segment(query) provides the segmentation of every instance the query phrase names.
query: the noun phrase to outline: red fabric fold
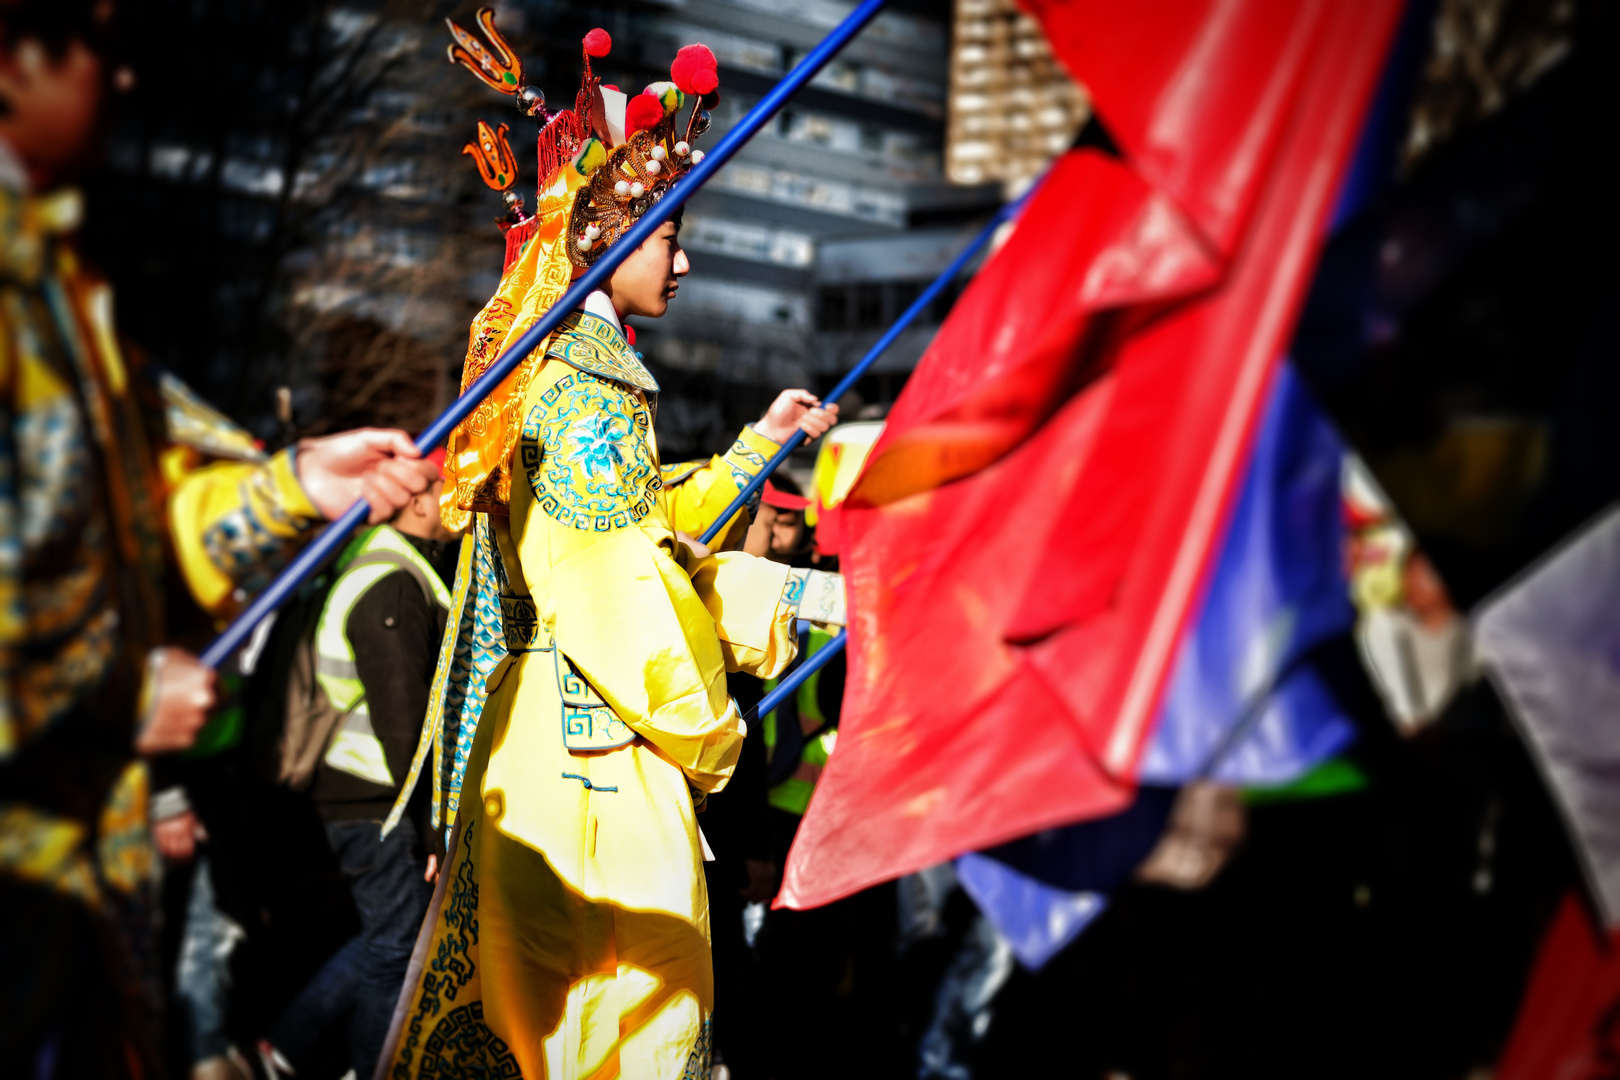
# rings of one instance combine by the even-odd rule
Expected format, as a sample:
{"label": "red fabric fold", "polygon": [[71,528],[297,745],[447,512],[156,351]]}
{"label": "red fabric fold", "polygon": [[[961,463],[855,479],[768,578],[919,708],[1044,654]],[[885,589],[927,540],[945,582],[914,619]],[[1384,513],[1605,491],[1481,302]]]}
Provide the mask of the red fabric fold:
{"label": "red fabric fold", "polygon": [[1059,158],[1024,211],[1023,222],[1040,222],[1038,227],[1019,226],[986,264],[946,320],[888,418],[888,424],[847,504],[853,506],[876,506],[980,470],[1009,451],[1052,415],[1082,382],[1098,372],[1074,351],[1090,316],[1108,309],[1171,299],[1215,284],[1221,267],[1177,210],[1118,161],[1095,150],[1080,150]]}
{"label": "red fabric fold", "polygon": [[802,908],[1015,836],[1117,810],[1131,798],[1138,756],[1239,473],[1267,383],[1285,346],[1400,9],[1398,0],[1345,4],[1256,0],[1110,5],[1098,0],[1032,0],[1059,55],[1094,94],[1100,114],[1126,154],[1123,163],[1086,149],[1059,161],[1008,240],[963,296],[901,396],[865,473],[846,502],[841,536],[851,595],[850,668],[838,742],[788,858],[780,904]]}
{"label": "red fabric fold", "polygon": [[[1230,253],[1238,243],[1298,95],[1300,81],[1321,57],[1321,36],[1329,22],[1343,23],[1344,5],[1328,0],[1140,0],[1127,4],[1079,0],[1020,0],[1021,5],[1040,21],[1056,55],[1086,87],[1109,132],[1143,180],[1178,204],[1218,252]],[[1382,17],[1378,5],[1366,10],[1365,25],[1376,26]]]}
{"label": "red fabric fold", "polygon": [[509,271],[520,255],[524,244],[539,232],[539,219],[537,215],[507,228],[504,237],[504,258],[502,271],[503,275]]}

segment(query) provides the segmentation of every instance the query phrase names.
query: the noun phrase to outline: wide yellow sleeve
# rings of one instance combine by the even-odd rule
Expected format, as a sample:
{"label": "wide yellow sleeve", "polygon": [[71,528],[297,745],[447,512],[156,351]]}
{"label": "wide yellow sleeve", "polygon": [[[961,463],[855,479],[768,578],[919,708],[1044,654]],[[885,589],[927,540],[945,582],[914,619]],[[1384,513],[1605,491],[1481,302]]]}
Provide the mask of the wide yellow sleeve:
{"label": "wide yellow sleeve", "polygon": [[713,621],[684,570],[643,529],[632,527],[600,536],[554,566],[551,596],[557,644],[620,718],[682,770],[694,786],[703,791],[717,790],[729,776],[742,747],[743,731],[737,711],[727,692],[725,658]]}
{"label": "wide yellow sleeve", "polygon": [[263,587],[289,556],[296,542],[322,519],[294,474],[292,450],[283,450],[264,463],[217,462],[180,477],[170,497],[168,507],[170,529],[180,569],[195,599],[207,612],[221,614],[227,610],[238,588],[249,594]]}
{"label": "wide yellow sleeve", "polygon": [[797,636],[795,632],[796,606],[785,595],[789,572],[788,566],[736,551],[721,552],[694,560],[687,566],[694,589],[713,620],[727,670],[769,679],[779,675],[797,654]]}
{"label": "wide yellow sleeve", "polygon": [[[780,448],[778,444],[746,426],[724,455],[717,455],[704,462],[685,463],[664,469],[665,485],[660,494],[660,499],[672,528],[697,538],[702,535],[747,484]],[[739,510],[709,545],[717,551],[740,546],[749,524],[749,516]]]}
{"label": "wide yellow sleeve", "polygon": [[551,628],[557,645],[616,714],[702,791],[715,790],[726,781],[741,749],[743,728],[726,686],[726,659],[714,619],[675,553],[678,548],[663,512],[661,481],[651,441],[651,413],[645,399],[625,385],[552,362],[540,371],[526,398],[524,424],[517,457],[527,481],[513,484],[510,531],[520,571],[543,621]]}

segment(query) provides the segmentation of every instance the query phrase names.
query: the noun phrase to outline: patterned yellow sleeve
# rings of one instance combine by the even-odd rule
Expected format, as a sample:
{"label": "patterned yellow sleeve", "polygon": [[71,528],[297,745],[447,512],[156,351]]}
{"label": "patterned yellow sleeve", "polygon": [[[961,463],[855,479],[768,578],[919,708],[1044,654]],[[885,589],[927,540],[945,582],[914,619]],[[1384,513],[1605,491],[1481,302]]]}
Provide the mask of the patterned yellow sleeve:
{"label": "patterned yellow sleeve", "polygon": [[702,791],[715,790],[727,781],[741,749],[743,732],[725,681],[726,660],[713,623],[685,571],[643,530],[632,527],[597,535],[554,567],[548,597],[554,617],[557,646],[622,720],[685,772],[689,782]]}
{"label": "patterned yellow sleeve", "polygon": [[298,542],[321,518],[296,477],[292,450],[284,450],[263,464],[218,461],[180,478],[169,501],[170,527],[180,567],[194,598],[209,613],[225,614],[238,588],[248,595],[262,588],[287,560]]}
{"label": "patterned yellow sleeve", "polygon": [[[745,427],[728,451],[705,462],[686,463],[664,469],[664,486],[661,496],[666,514],[674,529],[696,537],[700,536],[779,449],[780,445],[749,428]],[[716,551],[740,546],[751,516],[739,510],[709,545]]]}

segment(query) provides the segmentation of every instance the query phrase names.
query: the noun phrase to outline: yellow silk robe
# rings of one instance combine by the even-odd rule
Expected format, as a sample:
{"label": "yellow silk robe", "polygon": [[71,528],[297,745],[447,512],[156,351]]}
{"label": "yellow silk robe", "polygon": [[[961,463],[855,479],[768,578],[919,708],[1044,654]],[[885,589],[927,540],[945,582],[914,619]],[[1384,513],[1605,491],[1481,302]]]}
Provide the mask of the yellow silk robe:
{"label": "yellow silk robe", "polygon": [[[522,435],[513,457],[510,518],[494,527],[504,579],[502,605],[509,655],[487,680],[489,695],[467,765],[457,831],[427,943],[406,992],[391,1076],[471,1075],[658,1080],[708,1076],[708,1018],[713,1002],[707,899],[694,798],[725,785],[745,732],[724,684],[727,670],[773,676],[793,659],[795,609],[782,599],[788,568],[733,551],[698,557],[674,538],[674,524],[696,533],[726,505],[722,484],[663,486],[647,396],[614,374],[655,385],[610,324],[572,315],[524,394]],[[595,738],[616,748],[579,751],[565,745],[564,725],[577,722],[580,701],[595,701]],[[562,359],[570,342],[592,344],[600,362]],[[776,444],[745,431],[762,455]]]}
{"label": "yellow silk robe", "polygon": [[[299,483],[291,451],[266,459],[250,438],[174,378],[126,351],[113,321],[113,290],[82,265],[73,242],[83,202],[71,189],[35,196],[0,188],[0,487],[0,887],[8,897],[31,894],[59,911],[88,911],[103,975],[74,974],[118,988],[118,1008],[96,1016],[79,1052],[102,1055],[110,1070],[159,1071],[160,1002],[147,992],[162,983],[152,939],[158,868],[147,819],[150,775],[134,751],[146,655],[160,643],[197,647],[242,597],[258,588],[313,528],[319,517]],[[65,988],[88,984],[47,978],[24,963],[0,974],[0,995],[29,1005],[0,1022],[0,1060],[7,1068],[59,1034],[62,1011],[84,1010]],[[0,933],[26,935],[36,956],[69,956],[83,925],[74,915],[7,924]],[[176,573],[198,604],[183,602]]]}

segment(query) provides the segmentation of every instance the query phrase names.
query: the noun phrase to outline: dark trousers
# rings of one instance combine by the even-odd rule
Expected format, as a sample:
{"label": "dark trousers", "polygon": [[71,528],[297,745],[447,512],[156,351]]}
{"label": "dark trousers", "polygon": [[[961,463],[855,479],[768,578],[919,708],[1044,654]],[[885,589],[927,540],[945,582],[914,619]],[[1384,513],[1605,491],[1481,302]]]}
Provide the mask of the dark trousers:
{"label": "dark trousers", "polygon": [[384,840],[378,841],[380,822],[369,820],[330,822],[326,826],[329,841],[350,886],[362,929],[327,962],[276,1022],[269,1039],[300,1072],[312,1060],[324,1035],[348,1019],[349,1064],[363,1080],[372,1075],[400,992],[415,940],[431,899],[433,885],[423,880],[425,861],[417,853],[417,833],[407,818]]}
{"label": "dark trousers", "polygon": [[743,918],[744,903],[737,890],[746,879],[738,860],[704,863],[710,904],[710,925],[714,980],[713,1059],[726,1064],[737,1080],[753,1080],[770,1075],[762,1059],[757,1037],[759,1022],[759,967],[744,935]]}
{"label": "dark trousers", "polygon": [[129,960],[115,930],[102,912],[94,912],[78,900],[47,886],[0,874],[0,1077],[116,1079],[147,1074],[158,1068],[155,1040],[147,1037],[142,1013],[154,1006],[140,1001],[128,973]]}

